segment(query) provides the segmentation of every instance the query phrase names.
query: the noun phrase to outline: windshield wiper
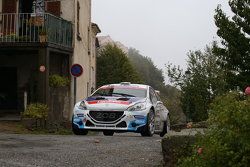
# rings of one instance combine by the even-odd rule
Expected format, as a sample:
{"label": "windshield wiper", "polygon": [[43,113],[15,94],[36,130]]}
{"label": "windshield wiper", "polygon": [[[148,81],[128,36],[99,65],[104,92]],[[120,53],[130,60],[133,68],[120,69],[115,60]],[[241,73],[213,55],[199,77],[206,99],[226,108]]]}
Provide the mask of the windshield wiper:
{"label": "windshield wiper", "polygon": [[122,93],[112,93],[112,95],[115,94],[116,95],[120,95],[125,97],[129,96],[127,97],[136,97],[133,95]]}

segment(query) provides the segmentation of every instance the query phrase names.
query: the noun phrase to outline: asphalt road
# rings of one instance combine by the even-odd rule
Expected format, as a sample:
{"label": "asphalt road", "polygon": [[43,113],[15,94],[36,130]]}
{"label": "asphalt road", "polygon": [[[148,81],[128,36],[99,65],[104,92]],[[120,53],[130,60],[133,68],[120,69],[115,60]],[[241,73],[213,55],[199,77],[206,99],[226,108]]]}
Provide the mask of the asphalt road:
{"label": "asphalt road", "polygon": [[101,134],[86,136],[64,135],[31,135],[9,134],[0,133],[0,167],[34,167],[45,166],[47,167],[64,166],[98,167],[149,167],[160,166],[162,160],[161,145],[161,139],[157,134],[152,137],[142,137],[138,134],[130,133],[115,134],[114,136],[104,136]]}

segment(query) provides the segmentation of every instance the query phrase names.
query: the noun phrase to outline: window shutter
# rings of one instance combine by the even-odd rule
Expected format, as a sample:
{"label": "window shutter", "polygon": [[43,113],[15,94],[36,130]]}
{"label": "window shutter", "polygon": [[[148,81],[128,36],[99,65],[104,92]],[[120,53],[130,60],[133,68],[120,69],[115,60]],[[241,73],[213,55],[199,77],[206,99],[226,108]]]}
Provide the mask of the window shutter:
{"label": "window shutter", "polygon": [[[2,23],[0,25],[2,29],[3,27],[3,32],[1,32],[5,35],[8,35],[14,33],[15,33],[15,20],[16,20],[14,16],[14,14],[4,15],[2,19]],[[17,9],[16,7],[17,3],[16,5],[16,0],[3,0],[2,3],[2,13],[16,13],[16,9]]]}
{"label": "window shutter", "polygon": [[2,12],[5,13],[16,13],[16,0],[3,0],[2,3]]}
{"label": "window shutter", "polygon": [[46,12],[47,12],[56,16],[60,17],[61,11],[61,2],[59,1],[53,1],[51,2],[47,1],[46,4]]}

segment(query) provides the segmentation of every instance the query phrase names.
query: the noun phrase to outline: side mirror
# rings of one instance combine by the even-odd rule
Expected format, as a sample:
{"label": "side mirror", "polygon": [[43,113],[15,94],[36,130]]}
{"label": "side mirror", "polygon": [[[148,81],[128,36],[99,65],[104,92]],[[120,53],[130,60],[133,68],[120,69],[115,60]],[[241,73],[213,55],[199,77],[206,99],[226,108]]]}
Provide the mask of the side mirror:
{"label": "side mirror", "polygon": [[159,90],[155,90],[155,92],[159,95],[160,95],[160,91]]}

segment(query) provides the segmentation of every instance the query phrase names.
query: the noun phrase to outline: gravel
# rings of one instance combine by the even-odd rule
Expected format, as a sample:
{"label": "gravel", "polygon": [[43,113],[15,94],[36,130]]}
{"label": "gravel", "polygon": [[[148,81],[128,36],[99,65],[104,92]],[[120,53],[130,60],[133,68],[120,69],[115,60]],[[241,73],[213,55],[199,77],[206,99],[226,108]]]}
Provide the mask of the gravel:
{"label": "gravel", "polygon": [[100,133],[95,135],[86,136],[64,135],[31,135],[9,134],[0,133],[0,167],[32,167],[47,166],[45,167],[54,166],[71,166],[94,167],[116,167],[120,166],[127,167],[145,167],[160,166],[162,161],[161,144],[161,139],[157,134],[152,137],[142,137],[138,134],[132,133],[115,134],[114,136],[104,136]]}

